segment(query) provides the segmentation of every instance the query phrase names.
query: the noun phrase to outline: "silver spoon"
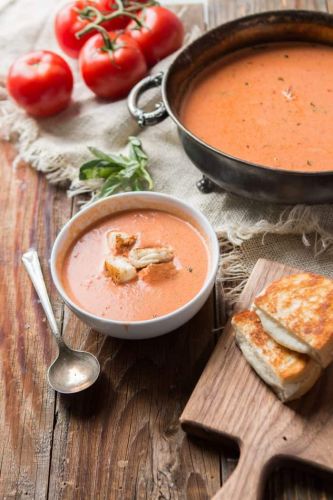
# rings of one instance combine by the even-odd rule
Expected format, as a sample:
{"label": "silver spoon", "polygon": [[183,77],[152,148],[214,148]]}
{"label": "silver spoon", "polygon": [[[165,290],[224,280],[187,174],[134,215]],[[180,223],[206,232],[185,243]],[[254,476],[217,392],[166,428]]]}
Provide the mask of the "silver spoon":
{"label": "silver spoon", "polygon": [[79,392],[91,386],[98,378],[100,371],[100,366],[98,361],[95,356],[87,352],[74,350],[68,347],[60,335],[59,329],[54,316],[43,277],[37,252],[33,249],[31,249],[22,255],[22,260],[31,279],[41,303],[58,346],[59,352],[57,357],[50,366],[47,373],[48,382],[51,387],[58,392],[67,394]]}

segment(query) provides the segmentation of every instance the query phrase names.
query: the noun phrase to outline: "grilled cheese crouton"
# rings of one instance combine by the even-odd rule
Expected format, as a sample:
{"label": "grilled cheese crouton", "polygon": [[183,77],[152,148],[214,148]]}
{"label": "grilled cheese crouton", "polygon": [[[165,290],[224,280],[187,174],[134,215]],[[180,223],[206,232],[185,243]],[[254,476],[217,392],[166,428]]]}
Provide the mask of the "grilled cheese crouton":
{"label": "grilled cheese crouton", "polygon": [[164,247],[138,248],[134,248],[130,251],[128,256],[131,264],[138,269],[143,268],[151,264],[155,264],[167,262],[173,260],[174,254],[173,250],[169,245]]}
{"label": "grilled cheese crouton", "polygon": [[107,235],[107,239],[110,249],[116,253],[122,253],[127,250],[132,246],[133,246],[136,241],[136,236],[124,232],[114,231],[110,231]]}
{"label": "grilled cheese crouton", "polygon": [[300,397],[310,389],[319,377],[321,372],[320,366],[313,360],[307,356],[290,350],[280,345],[265,332],[259,318],[255,312],[251,311],[245,311],[234,316],[232,320],[232,324],[236,333],[236,340],[245,358],[257,373],[274,391],[283,402],[289,401]]}
{"label": "grilled cheese crouton", "polygon": [[131,265],[127,259],[122,257],[108,257],[105,261],[105,270],[107,275],[111,277],[115,284],[120,284],[128,282],[134,279],[137,275],[135,267]]}
{"label": "grilled cheese crouton", "polygon": [[285,277],[273,283],[254,300],[253,308],[258,315],[266,332],[277,342],[290,349],[307,354],[318,362],[321,366],[326,367],[333,359],[333,281],[325,277],[311,273],[304,272]]}

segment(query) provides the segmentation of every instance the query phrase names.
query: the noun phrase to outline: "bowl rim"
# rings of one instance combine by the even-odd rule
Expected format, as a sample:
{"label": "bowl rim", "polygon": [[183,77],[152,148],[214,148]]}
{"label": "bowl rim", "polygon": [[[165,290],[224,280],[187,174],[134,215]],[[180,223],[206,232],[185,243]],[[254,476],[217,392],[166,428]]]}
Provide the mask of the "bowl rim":
{"label": "bowl rim", "polygon": [[[159,324],[177,316],[187,309],[204,295],[215,279],[218,269],[220,256],[218,239],[212,225],[204,214],[199,210],[175,196],[157,192],[136,191],[116,194],[111,197],[102,199],[92,203],[85,207],[67,221],[58,234],[53,244],[50,259],[50,267],[52,280],[59,294],[67,305],[71,308],[74,313],[78,312],[83,315],[89,317],[89,320],[96,322],[96,321],[111,325],[134,327],[139,326]],[[96,206],[107,202],[114,199],[125,198],[131,198],[136,196],[143,197],[147,199],[160,199],[170,201],[181,208],[183,207],[193,212],[194,220],[198,220],[206,225],[207,229],[202,228],[210,238],[212,244],[211,251],[208,247],[211,263],[210,269],[207,272],[206,278],[202,286],[196,295],[189,301],[180,307],[169,313],[159,317],[145,320],[133,321],[127,321],[115,320],[95,315],[77,305],[67,294],[62,284],[56,268],[57,251],[66,232],[74,222],[76,220]]]}
{"label": "bowl rim", "polygon": [[264,20],[272,16],[279,18],[290,16],[307,19],[314,18],[320,20],[333,21],[333,14],[326,12],[298,9],[295,10],[289,9],[283,10],[272,10],[245,15],[221,24],[203,33],[189,44],[182,48],[165,72],[163,78],[161,88],[162,99],[166,108],[168,114],[178,127],[193,140],[197,142],[211,152],[222,156],[230,160],[236,161],[254,169],[258,171],[266,171],[281,176],[285,175],[290,176],[315,177],[332,177],[333,169],[329,170],[317,171],[293,170],[265,165],[241,158],[216,148],[197,136],[187,128],[173,110],[168,98],[168,81],[179,59],[194,46],[202,43],[202,40],[212,37],[212,34],[217,33],[231,26],[235,26],[254,21],[263,19]]}

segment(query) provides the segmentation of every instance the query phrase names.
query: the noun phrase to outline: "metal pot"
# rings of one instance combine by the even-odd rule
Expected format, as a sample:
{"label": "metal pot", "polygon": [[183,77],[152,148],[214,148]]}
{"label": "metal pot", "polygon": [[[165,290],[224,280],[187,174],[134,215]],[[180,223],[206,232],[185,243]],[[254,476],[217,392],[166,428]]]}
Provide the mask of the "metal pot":
{"label": "metal pot", "polygon": [[[314,173],[273,169],[238,158],[234,157],[207,144],[195,136],[182,124],[179,113],[181,104],[190,84],[197,75],[211,64],[231,52],[241,48],[269,42],[288,41],[302,41],[333,45],[333,16],[325,13],[308,11],[288,10],[261,13],[237,19],[222,25],[206,33],[181,51],[166,72],[146,77],[133,88],[128,99],[129,110],[140,126],[149,126],[160,122],[169,115],[177,125],[181,142],[188,156],[207,178],[228,191],[253,199],[282,203],[324,203],[333,201],[333,157],[332,160],[332,171],[318,172]],[[147,89],[161,85],[162,99],[154,111],[146,112],[138,107],[138,102],[140,97]],[[204,191],[211,186],[205,181],[200,183]]]}

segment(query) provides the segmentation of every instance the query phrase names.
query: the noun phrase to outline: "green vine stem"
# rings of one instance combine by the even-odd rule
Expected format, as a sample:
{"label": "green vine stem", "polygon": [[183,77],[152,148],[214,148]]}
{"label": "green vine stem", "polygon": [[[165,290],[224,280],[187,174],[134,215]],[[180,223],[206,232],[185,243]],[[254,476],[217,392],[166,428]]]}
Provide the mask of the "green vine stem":
{"label": "green vine stem", "polygon": [[137,11],[151,6],[158,5],[158,1],[152,0],[143,4],[136,2],[131,2],[129,6],[125,6],[123,0],[116,0],[117,9],[113,12],[109,14],[103,14],[97,7],[89,6],[78,12],[84,19],[88,19],[92,21],[75,35],[78,39],[94,30],[100,31],[104,39],[102,31],[98,29],[102,23],[106,22],[121,16],[125,16],[135,21],[139,28],[143,27],[143,24],[136,14]]}
{"label": "green vine stem", "polygon": [[99,25],[94,23],[90,23],[93,29],[100,33],[103,38],[104,44],[104,48],[108,51],[112,51],[112,53],[115,49],[115,46],[109,35],[108,31],[103,27]]}

